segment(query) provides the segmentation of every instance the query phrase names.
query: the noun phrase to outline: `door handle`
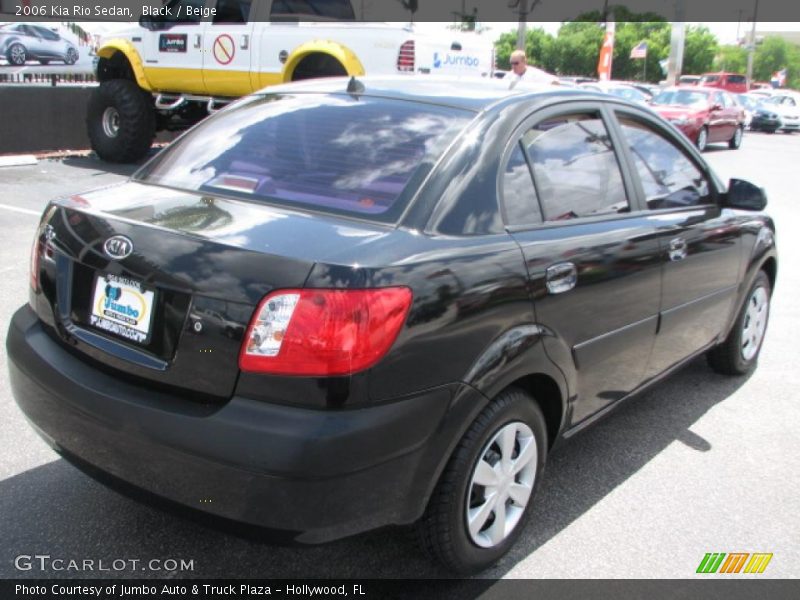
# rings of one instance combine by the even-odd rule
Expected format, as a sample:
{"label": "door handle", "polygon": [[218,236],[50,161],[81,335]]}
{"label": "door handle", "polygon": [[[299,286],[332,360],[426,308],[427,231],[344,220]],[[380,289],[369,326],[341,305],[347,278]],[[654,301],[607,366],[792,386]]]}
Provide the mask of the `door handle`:
{"label": "door handle", "polygon": [[197,49],[201,48],[202,42],[202,38],[200,34],[195,34],[194,39],[194,48],[198,48]]}
{"label": "door handle", "polygon": [[245,50],[248,49],[249,45],[249,35],[246,34],[242,36],[240,45],[241,49]]}
{"label": "door handle", "polygon": [[685,239],[679,237],[677,238],[673,238],[669,243],[669,249],[668,253],[670,261],[677,261],[685,259],[687,256],[687,244]]}
{"label": "door handle", "polygon": [[577,269],[574,263],[570,262],[554,264],[546,269],[546,283],[549,294],[558,294],[566,292],[574,288],[577,283]]}

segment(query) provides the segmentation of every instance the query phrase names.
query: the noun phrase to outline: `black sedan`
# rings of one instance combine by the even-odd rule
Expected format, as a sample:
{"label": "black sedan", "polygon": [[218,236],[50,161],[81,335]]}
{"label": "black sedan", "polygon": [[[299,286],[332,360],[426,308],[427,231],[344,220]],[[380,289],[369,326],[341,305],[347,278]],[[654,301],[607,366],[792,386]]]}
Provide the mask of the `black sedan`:
{"label": "black sedan", "polygon": [[781,116],[768,104],[761,103],[757,106],[753,112],[752,119],[750,123],[750,129],[753,131],[762,131],[768,133],[774,133],[783,126]]}
{"label": "black sedan", "polygon": [[713,370],[736,376],[754,369],[764,339],[777,266],[773,221],[763,213],[764,191],[742,180],[722,184],[685,137],[650,111],[611,96],[576,90],[509,91],[501,84],[406,79],[320,80],[267,89],[221,110],[166,148],[124,184],[54,201],[45,209],[31,255],[30,302],[15,314],[7,336],[10,379],[17,402],[37,431],[63,456],[111,483],[123,481],[185,506],[282,532],[301,542],[322,542],[389,524],[415,524],[423,549],[461,574],[481,570],[499,559],[522,533],[551,448],[693,358],[705,353]]}

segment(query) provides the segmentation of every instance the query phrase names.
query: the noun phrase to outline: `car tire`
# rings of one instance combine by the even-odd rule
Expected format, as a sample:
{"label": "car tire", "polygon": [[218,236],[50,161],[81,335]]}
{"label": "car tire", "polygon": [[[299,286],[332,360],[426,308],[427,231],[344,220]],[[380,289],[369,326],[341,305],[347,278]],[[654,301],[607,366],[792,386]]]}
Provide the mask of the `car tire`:
{"label": "car tire", "polygon": [[121,78],[103,82],[95,89],[90,97],[87,114],[87,127],[92,149],[104,160],[111,162],[124,163],[137,161],[145,156],[149,150],[155,135],[155,111],[151,95],[139,88],[135,82]]}
{"label": "car tire", "polygon": [[771,287],[769,279],[764,271],[760,271],[746,296],[746,300],[739,313],[733,327],[725,341],[711,350],[707,354],[708,363],[714,371],[727,375],[743,375],[751,371],[757,363],[768,323],[771,294]]}
{"label": "car tire", "polygon": [[743,136],[743,126],[738,126],[733,136],[729,141],[729,149],[736,149],[740,148]]}
{"label": "car tire", "polygon": [[27,60],[27,50],[21,43],[13,43],[7,50],[6,56],[9,63],[15,66],[23,66]]}
{"label": "car tire", "polygon": [[708,130],[705,126],[700,129],[697,136],[696,145],[699,151],[702,152],[706,149],[708,142]]}
{"label": "car tire", "polygon": [[[535,400],[522,390],[512,387],[503,392],[478,415],[455,449],[430,499],[425,513],[416,525],[417,540],[424,552],[452,571],[462,575],[478,572],[492,565],[508,551],[524,528],[545,464],[547,449],[547,432],[544,417]],[[499,483],[495,486],[478,482],[479,477],[492,477]],[[497,509],[502,505],[504,527],[494,527],[499,523]],[[469,524],[469,514],[473,515],[473,528]],[[487,498],[487,490],[494,490]]]}
{"label": "car tire", "polygon": [[74,65],[78,60],[78,52],[73,48],[69,48],[66,55],[65,60],[65,64],[70,65]]}

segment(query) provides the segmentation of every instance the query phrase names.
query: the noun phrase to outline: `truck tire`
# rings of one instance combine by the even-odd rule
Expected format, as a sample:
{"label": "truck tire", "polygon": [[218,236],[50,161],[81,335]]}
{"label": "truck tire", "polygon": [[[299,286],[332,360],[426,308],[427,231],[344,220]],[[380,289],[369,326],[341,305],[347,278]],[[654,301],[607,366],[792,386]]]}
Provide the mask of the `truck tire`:
{"label": "truck tire", "polygon": [[155,136],[155,113],[152,97],[131,80],[116,79],[103,82],[92,94],[89,101],[87,115],[87,127],[92,149],[105,161],[120,163],[134,162],[146,156]]}

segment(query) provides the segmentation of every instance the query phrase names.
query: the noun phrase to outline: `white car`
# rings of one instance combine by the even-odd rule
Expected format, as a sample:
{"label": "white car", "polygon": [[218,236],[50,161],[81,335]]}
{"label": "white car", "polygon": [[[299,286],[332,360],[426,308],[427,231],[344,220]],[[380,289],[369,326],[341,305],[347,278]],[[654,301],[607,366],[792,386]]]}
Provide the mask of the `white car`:
{"label": "white car", "polygon": [[779,130],[788,133],[800,130],[800,94],[787,92],[783,93],[776,93],[764,101],[765,105],[770,107],[776,113],[781,117],[782,125]]}
{"label": "white car", "polygon": [[4,57],[13,66],[23,66],[29,60],[36,60],[45,65],[52,61],[61,61],[68,65],[73,65],[78,61],[79,55],[77,47],[71,42],[61,37],[59,33],[39,24],[29,23],[8,23],[0,26],[0,56]]}

